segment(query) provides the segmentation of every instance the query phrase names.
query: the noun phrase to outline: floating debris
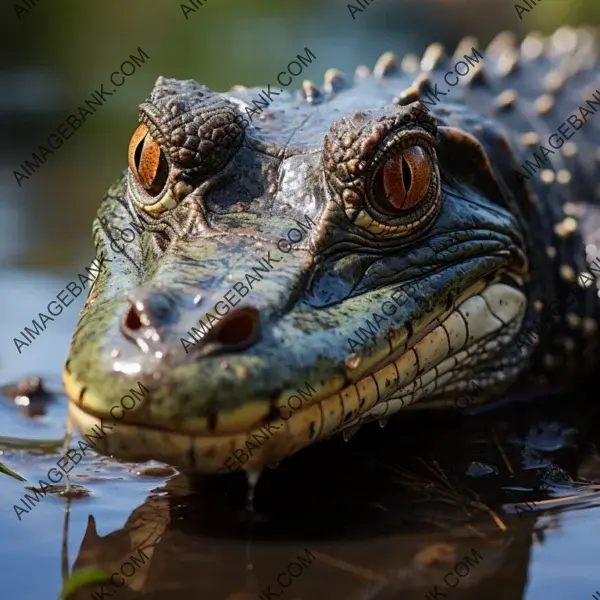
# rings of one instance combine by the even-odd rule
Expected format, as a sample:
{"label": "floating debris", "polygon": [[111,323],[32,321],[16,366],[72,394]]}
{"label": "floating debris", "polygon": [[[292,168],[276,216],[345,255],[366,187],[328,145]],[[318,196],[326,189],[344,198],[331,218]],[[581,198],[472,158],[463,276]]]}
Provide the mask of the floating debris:
{"label": "floating debris", "polygon": [[36,376],[20,379],[16,384],[8,384],[0,387],[0,394],[11,400],[14,405],[19,408],[23,416],[30,418],[46,414],[46,406],[53,398],[53,394],[46,389],[43,384],[42,378]]}

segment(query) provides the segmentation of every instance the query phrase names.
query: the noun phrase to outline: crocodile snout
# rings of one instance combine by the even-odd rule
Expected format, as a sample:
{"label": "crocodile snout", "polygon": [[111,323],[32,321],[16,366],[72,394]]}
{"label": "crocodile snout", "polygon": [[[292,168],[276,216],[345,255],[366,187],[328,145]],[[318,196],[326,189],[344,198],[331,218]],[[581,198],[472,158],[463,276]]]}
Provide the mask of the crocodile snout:
{"label": "crocodile snout", "polygon": [[[121,322],[121,332],[126,339],[136,344],[144,351],[160,350],[168,331],[177,327],[181,316],[181,307],[188,303],[185,299],[162,291],[141,289],[129,295],[129,305],[126,309]],[[261,323],[259,310],[253,306],[245,305],[229,309],[225,315],[213,328],[206,332],[193,328],[191,334],[194,344],[193,351],[195,355],[210,356],[245,350],[260,339]],[[196,294],[193,303],[202,298],[203,294]]]}

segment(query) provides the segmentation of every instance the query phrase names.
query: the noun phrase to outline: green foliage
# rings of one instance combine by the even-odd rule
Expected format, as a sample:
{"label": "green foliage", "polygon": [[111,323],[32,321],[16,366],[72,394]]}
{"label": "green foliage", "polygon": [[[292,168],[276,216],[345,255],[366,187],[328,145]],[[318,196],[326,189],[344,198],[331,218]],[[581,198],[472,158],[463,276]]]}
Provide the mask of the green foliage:
{"label": "green foliage", "polygon": [[67,600],[68,597],[79,590],[89,585],[104,583],[110,579],[110,575],[100,570],[94,569],[82,569],[73,573],[65,582],[59,598],[59,600]]}
{"label": "green foliage", "polygon": [[[538,28],[546,33],[550,33],[562,26],[566,25],[573,26],[598,25],[600,22],[600,11],[598,11],[598,0],[569,0],[569,2],[558,2],[540,3],[528,14],[523,15],[524,20],[531,20],[528,29]],[[521,1],[520,5],[525,5]]]}

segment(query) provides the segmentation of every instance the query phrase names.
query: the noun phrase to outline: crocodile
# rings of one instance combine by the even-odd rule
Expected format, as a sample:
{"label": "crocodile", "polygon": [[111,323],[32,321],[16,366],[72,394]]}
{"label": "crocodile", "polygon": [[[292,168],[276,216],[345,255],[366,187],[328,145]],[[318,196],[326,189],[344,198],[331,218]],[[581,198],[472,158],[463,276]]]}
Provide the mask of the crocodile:
{"label": "crocodile", "polygon": [[[159,77],[148,99],[139,106],[139,123],[129,143],[128,167],[101,202],[93,227],[94,244],[108,264],[93,282],[72,340],[63,376],[72,420],[83,434],[102,429],[98,450],[128,460],[158,459],[193,471],[216,473],[243,470],[250,474],[322,440],[404,411],[446,409],[476,384],[476,402],[490,404],[502,398],[565,388],[594,372],[597,357],[599,305],[596,278],[589,270],[589,253],[600,245],[598,168],[600,119],[591,117],[569,134],[538,174],[524,168],[557,127],[578,110],[586,98],[599,99],[594,32],[563,27],[547,38],[532,33],[519,42],[509,31],[496,36],[453,87],[446,89],[454,65],[480,46],[474,38],[464,38],[450,56],[439,43],[430,44],[421,58],[383,53],[372,70],[361,64],[352,78],[333,68],[326,71],[323,87],[305,80],[297,92],[280,92],[263,111],[256,110],[258,88],[235,87],[222,94],[194,81]],[[115,249],[115,236],[133,223],[142,233],[130,243]],[[147,392],[140,401],[126,394],[137,384]]]}

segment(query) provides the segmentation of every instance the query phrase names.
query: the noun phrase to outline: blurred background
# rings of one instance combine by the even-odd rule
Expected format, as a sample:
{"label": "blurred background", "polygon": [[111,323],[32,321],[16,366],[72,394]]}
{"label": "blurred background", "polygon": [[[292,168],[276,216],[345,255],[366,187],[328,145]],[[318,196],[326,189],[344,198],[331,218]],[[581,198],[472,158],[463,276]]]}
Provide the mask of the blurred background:
{"label": "blurred background", "polygon": [[[422,51],[430,43],[438,40],[451,49],[463,35],[476,34],[483,45],[502,29],[551,31],[562,24],[597,23],[600,17],[599,0],[545,0],[520,19],[511,0],[372,0],[371,6],[351,17],[346,2],[331,0],[203,0],[205,5],[184,17],[179,2],[155,1],[105,0],[101,2],[43,1],[17,16],[15,6],[24,5],[25,0],[2,2],[0,22],[5,30],[0,38],[0,266],[50,270],[78,264],[92,258],[91,222],[102,194],[125,166],[128,141],[137,124],[137,106],[148,95],[158,75],[194,79],[222,92],[235,84],[260,85],[271,83],[291,58],[308,46],[317,57],[301,76],[320,82],[327,67],[337,67],[351,74],[358,63],[373,64],[382,52],[391,48],[399,54]],[[49,134],[111,74],[139,45],[151,57],[31,178],[18,187],[13,172]]]}

